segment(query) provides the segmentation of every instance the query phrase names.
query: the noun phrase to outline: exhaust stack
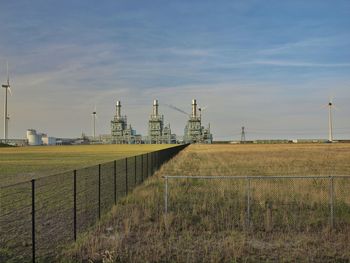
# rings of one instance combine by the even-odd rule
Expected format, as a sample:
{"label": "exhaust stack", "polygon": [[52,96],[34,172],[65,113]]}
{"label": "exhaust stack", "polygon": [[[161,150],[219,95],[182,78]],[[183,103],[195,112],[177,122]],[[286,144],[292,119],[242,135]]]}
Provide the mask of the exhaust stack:
{"label": "exhaust stack", "polygon": [[158,109],[159,103],[158,105],[158,100],[154,100],[153,105],[153,116],[157,117],[158,115]]}
{"label": "exhaust stack", "polygon": [[192,102],[192,117],[197,117],[197,106],[196,99],[193,99]]}
{"label": "exhaust stack", "polygon": [[117,101],[116,106],[116,114],[118,119],[121,118],[121,102],[119,101]]}

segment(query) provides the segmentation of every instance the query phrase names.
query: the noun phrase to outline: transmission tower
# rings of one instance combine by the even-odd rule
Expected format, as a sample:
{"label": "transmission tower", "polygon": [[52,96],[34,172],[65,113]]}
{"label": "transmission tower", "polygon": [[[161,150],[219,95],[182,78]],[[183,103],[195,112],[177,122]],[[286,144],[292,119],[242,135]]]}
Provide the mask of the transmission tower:
{"label": "transmission tower", "polygon": [[243,125],[242,127],[241,130],[242,128],[241,133],[241,143],[245,143],[246,140],[245,135],[245,128]]}

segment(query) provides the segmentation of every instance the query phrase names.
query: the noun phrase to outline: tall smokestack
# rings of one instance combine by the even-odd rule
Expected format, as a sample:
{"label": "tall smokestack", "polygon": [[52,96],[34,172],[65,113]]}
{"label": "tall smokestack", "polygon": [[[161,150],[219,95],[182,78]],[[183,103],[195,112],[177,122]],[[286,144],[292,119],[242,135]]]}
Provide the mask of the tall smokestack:
{"label": "tall smokestack", "polygon": [[192,117],[197,117],[197,106],[196,99],[193,99],[192,102]]}
{"label": "tall smokestack", "polygon": [[158,116],[158,109],[159,103],[158,105],[158,100],[154,100],[153,105],[153,116]]}
{"label": "tall smokestack", "polygon": [[116,112],[117,118],[121,118],[121,102],[119,101],[117,101],[116,106]]}

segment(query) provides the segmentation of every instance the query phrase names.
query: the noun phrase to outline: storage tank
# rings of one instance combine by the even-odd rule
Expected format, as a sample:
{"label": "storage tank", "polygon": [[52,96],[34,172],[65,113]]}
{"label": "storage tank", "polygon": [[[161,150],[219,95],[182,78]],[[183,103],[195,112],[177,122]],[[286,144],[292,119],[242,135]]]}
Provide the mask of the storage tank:
{"label": "storage tank", "polygon": [[32,129],[28,129],[27,132],[28,145],[29,144],[31,146],[41,145],[41,136],[36,133],[36,130]]}
{"label": "storage tank", "polygon": [[54,137],[50,137],[45,134],[46,135],[42,135],[42,143],[45,145],[56,145],[56,138]]}

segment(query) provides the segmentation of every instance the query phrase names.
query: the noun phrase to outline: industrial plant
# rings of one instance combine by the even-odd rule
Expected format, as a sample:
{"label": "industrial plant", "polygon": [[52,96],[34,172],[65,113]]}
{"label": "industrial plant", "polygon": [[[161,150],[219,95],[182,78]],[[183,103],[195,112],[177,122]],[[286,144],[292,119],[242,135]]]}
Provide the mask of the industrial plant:
{"label": "industrial plant", "polygon": [[[170,123],[166,124],[164,122],[164,115],[159,113],[159,103],[156,98],[153,102],[152,112],[148,122],[148,135],[143,138],[141,135],[137,135],[135,130],[132,129],[131,125],[128,126],[127,121],[127,116],[121,114],[121,102],[117,100],[116,109],[116,113],[111,123],[111,144],[139,144],[143,143],[152,144],[174,144],[178,142],[176,135],[171,133]],[[185,133],[183,141],[185,143],[212,143],[213,136],[210,132],[210,124],[207,129],[203,127],[201,121],[201,108],[198,109],[199,116],[197,112],[197,104],[195,98],[192,102],[192,112],[185,128]]]}
{"label": "industrial plant", "polygon": [[142,139],[141,135],[137,135],[135,130],[133,130],[131,125],[128,126],[127,121],[127,116],[122,116],[121,113],[121,102],[117,100],[116,109],[116,113],[113,120],[111,122],[111,143],[114,144],[138,144],[142,143]]}
{"label": "industrial plant", "polygon": [[46,134],[42,133],[36,133],[38,132],[34,129],[29,129],[28,128],[26,136],[27,134],[28,145],[30,146],[49,145],[56,145],[56,138],[54,137],[50,137]]}
{"label": "industrial plant", "polygon": [[210,124],[208,124],[208,129],[203,126],[202,127],[201,114],[201,110],[202,109],[198,108],[199,115],[198,116],[197,109],[197,103],[195,99],[193,99],[192,102],[192,113],[189,119],[185,128],[184,135],[184,142],[187,143],[212,143],[213,137],[211,133],[210,132]]}
{"label": "industrial plant", "polygon": [[176,136],[175,134],[171,134],[171,131],[170,124],[164,125],[164,116],[159,114],[158,110],[159,104],[158,105],[158,100],[154,100],[153,105],[153,110],[149,120],[148,127],[148,134],[147,143],[152,144],[171,144],[176,143]]}
{"label": "industrial plant", "polygon": [[[170,123],[165,123],[163,115],[159,113],[159,103],[156,98],[153,102],[152,109],[148,122],[148,133],[145,137],[137,133],[127,121],[127,116],[121,114],[121,101],[117,101],[115,114],[111,122],[111,133],[96,136],[96,107],[92,114],[93,118],[93,136],[87,136],[83,133],[81,137],[72,139],[66,138],[61,138],[49,137],[47,134],[38,132],[34,129],[27,129],[25,139],[8,139],[7,131],[8,127],[7,119],[4,120],[5,125],[4,134],[4,139],[0,141],[2,143],[18,146],[60,145],[89,144],[165,144],[188,143],[212,143],[213,137],[210,131],[210,123],[206,129],[202,124],[202,112],[201,108],[197,107],[197,103],[195,99],[192,100],[192,115],[172,105],[167,106],[189,116],[184,130],[185,132],[182,138],[171,132]],[[3,86],[9,87],[9,83]],[[6,117],[6,108],[5,115]]]}

